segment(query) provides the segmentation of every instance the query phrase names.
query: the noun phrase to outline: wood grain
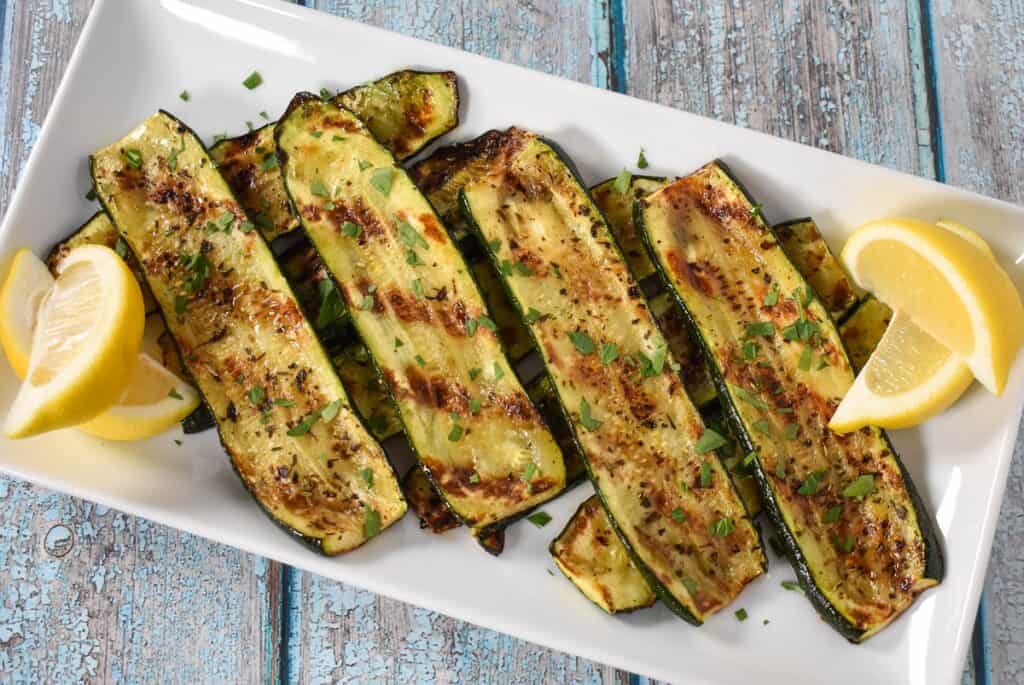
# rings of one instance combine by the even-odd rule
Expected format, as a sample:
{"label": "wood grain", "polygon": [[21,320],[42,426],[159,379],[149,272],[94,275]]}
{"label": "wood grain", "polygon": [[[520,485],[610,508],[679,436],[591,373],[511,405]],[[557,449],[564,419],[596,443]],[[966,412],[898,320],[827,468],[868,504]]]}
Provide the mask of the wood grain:
{"label": "wood grain", "polygon": [[[1018,0],[966,1],[941,0],[931,3],[930,37],[934,60],[934,76],[942,180],[1012,202],[1024,203],[1024,52],[1024,4]],[[994,542],[980,622],[986,646],[976,658],[994,683],[1024,683],[1024,548],[1020,543],[1024,536],[1024,447],[1018,439]]]}
{"label": "wood grain", "polygon": [[921,163],[912,80],[913,51],[909,43],[906,3],[887,1],[850,3],[822,0],[794,3],[777,0],[755,3],[646,1],[627,3],[624,62],[629,94],[905,171],[931,175],[932,170]]}

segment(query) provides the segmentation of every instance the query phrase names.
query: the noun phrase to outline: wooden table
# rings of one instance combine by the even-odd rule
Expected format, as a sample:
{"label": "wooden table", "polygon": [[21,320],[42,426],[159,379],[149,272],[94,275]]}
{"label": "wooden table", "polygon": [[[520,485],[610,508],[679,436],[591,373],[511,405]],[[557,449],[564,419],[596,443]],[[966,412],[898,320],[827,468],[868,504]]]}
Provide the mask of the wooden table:
{"label": "wooden table", "polygon": [[[1014,202],[1024,202],[1024,9],[1019,0],[859,1],[826,0],[742,2],[500,1],[306,1],[324,11],[633,95],[964,187]],[[396,682],[635,682],[643,679],[320,578],[23,482],[0,478],[0,682],[130,681],[134,682],[379,681]],[[84,22],[92,0],[0,0],[0,123],[0,207],[5,209]],[[1021,683],[1024,674],[1024,441],[1018,443],[964,683]]]}

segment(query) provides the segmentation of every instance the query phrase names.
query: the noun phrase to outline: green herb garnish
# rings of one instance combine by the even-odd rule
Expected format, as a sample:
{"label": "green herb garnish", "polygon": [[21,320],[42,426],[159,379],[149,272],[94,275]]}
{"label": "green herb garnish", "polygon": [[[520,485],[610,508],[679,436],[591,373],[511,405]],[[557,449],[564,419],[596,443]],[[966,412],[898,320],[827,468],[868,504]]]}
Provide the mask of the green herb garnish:
{"label": "green herb garnish", "polygon": [[504,370],[503,370],[498,362],[494,362],[493,367],[494,376],[494,380],[497,381],[503,378],[505,374]]}
{"label": "green herb garnish", "polygon": [[451,429],[448,435],[448,440],[452,442],[456,442],[461,439],[464,433],[464,428],[458,424],[454,424]]}
{"label": "green herb garnish", "polygon": [[345,221],[340,228],[341,232],[348,237],[353,238],[357,238],[360,234],[362,229],[359,225],[351,221]]}
{"label": "green herb garnish", "polygon": [[123,152],[123,154],[128,164],[135,169],[140,169],[142,164],[142,159],[141,152],[137,149],[128,149]]}
{"label": "green herb garnish", "polygon": [[427,362],[426,361],[421,355],[417,354],[414,358],[417,363],[420,367],[424,367],[425,366]]}
{"label": "green herb garnish", "polygon": [[836,505],[827,510],[823,518],[823,523],[830,524],[837,522],[840,518],[842,513],[842,505]]}
{"label": "green herb garnish", "polygon": [[647,160],[645,156],[643,148],[641,148],[638,157],[637,163],[637,167],[641,169],[646,169],[649,165]]}
{"label": "green herb garnish", "polygon": [[524,322],[528,324],[532,324],[538,321],[542,316],[542,315],[539,311],[532,307],[530,307],[528,311],[524,316]]}
{"label": "green herb garnish", "polygon": [[739,386],[729,385],[730,388],[735,396],[741,400],[759,409],[768,409],[768,404],[759,397],[747,391],[746,389]]}
{"label": "green herb garnish", "polygon": [[302,419],[303,420],[291,428],[287,431],[287,435],[291,437],[298,437],[306,434],[319,419],[320,417],[320,410],[315,410]]}
{"label": "green herb garnish", "polygon": [[632,174],[627,169],[623,169],[616,178],[613,184],[613,189],[620,194],[625,194],[629,189],[632,178]]}
{"label": "green herb garnish", "polygon": [[718,537],[724,538],[731,534],[735,529],[735,525],[731,518],[721,518],[709,526],[709,533]]}
{"label": "green herb garnish", "polygon": [[310,185],[310,191],[313,195],[330,200],[330,195],[324,183],[319,179],[314,179]]}
{"label": "green herb garnish", "polygon": [[614,361],[618,358],[618,349],[616,343],[602,343],[600,350],[600,361],[606,365]]}
{"label": "green herb garnish", "polygon": [[744,621],[748,618],[748,614],[746,610],[741,608],[734,612],[735,617],[740,621]]}
{"label": "green herb garnish", "polygon": [[383,195],[388,196],[391,191],[393,179],[393,168],[389,167],[376,168],[371,175],[370,184]]}
{"label": "green herb garnish", "polygon": [[479,368],[473,368],[469,370],[469,374],[470,380],[475,380],[483,371]]}
{"label": "green herb garnish", "polygon": [[812,349],[810,345],[805,345],[800,357],[798,367],[803,371],[809,371],[811,366],[812,358]]}
{"label": "green herb garnish", "polygon": [[777,304],[779,297],[779,292],[777,283],[773,283],[771,288],[765,296],[763,300],[764,305],[770,307],[774,306]]}
{"label": "green herb garnish", "polygon": [[553,519],[550,515],[543,511],[539,511],[527,517],[527,520],[537,527],[541,528],[547,525]]}
{"label": "green herb garnish", "polygon": [[190,100],[190,95],[188,91],[184,90],[179,93],[179,97],[182,101],[187,102]]}
{"label": "green herb garnish", "polygon": [[482,401],[476,398],[474,398],[469,400],[468,407],[471,414],[475,415],[481,410],[482,406]]}
{"label": "green herb garnish", "polygon": [[319,412],[322,419],[326,422],[332,421],[338,414],[342,405],[342,400],[336,399],[324,405]]}
{"label": "green herb garnish", "polygon": [[819,490],[820,482],[825,473],[825,470],[817,470],[808,475],[808,476],[798,490],[798,493],[802,495],[813,495]]}
{"label": "green herb garnish", "polygon": [[569,332],[569,337],[575,347],[580,354],[588,355],[594,352],[596,348],[594,342],[587,333],[577,330]]}
{"label": "green herb garnish", "polygon": [[706,461],[701,463],[699,476],[701,488],[709,488],[712,484],[712,468],[709,462]]}
{"label": "green herb garnish", "polygon": [[876,490],[874,482],[874,474],[866,474],[860,476],[843,490],[842,495],[847,498],[862,497],[871,494]]}
{"label": "green herb garnish", "polygon": [[677,507],[670,512],[670,515],[673,520],[679,523],[685,522],[686,516],[682,509]]}
{"label": "green herb garnish", "polygon": [[359,472],[361,477],[370,489],[373,487],[374,479],[374,474],[373,470],[368,467],[362,468]]}
{"label": "green herb garnish", "polygon": [[700,438],[697,441],[694,447],[694,451],[698,454],[704,454],[727,444],[727,440],[715,430],[706,427]]}
{"label": "green herb garnish", "polygon": [[252,90],[258,87],[263,83],[263,79],[258,71],[254,71],[243,81],[243,85],[249,90]]}
{"label": "green herb garnish", "polygon": [[[425,292],[420,278],[412,280],[412,289],[417,298],[421,299],[425,298]],[[467,328],[469,323],[467,320]]]}
{"label": "green herb garnish", "polygon": [[382,525],[380,514],[375,509],[367,508],[365,512],[363,531],[366,538],[372,538],[380,534]]}
{"label": "green herb garnish", "polygon": [[265,397],[265,392],[263,387],[259,385],[251,387],[247,395],[250,402],[254,405],[260,405],[263,401]]}
{"label": "green herb garnish", "polygon": [[591,413],[591,407],[585,398],[581,398],[580,413],[580,424],[589,431],[596,431],[602,424],[603,422],[593,417]]}
{"label": "green herb garnish", "polygon": [[168,393],[168,397],[178,400],[184,400],[183,396],[178,392],[176,388],[172,387]]}
{"label": "green herb garnish", "polygon": [[329,278],[317,282],[317,288],[320,300],[317,318],[315,324],[316,329],[321,331],[340,317],[344,311],[344,305],[341,296],[333,280]]}
{"label": "green herb garnish", "polygon": [[752,337],[761,336],[764,337],[772,337],[774,333],[774,326],[771,322],[765,321],[750,323],[745,326],[745,337]]}
{"label": "green herb garnish", "polygon": [[805,594],[804,589],[795,581],[786,580],[781,582],[781,586],[785,589],[791,591],[799,592],[801,594]]}

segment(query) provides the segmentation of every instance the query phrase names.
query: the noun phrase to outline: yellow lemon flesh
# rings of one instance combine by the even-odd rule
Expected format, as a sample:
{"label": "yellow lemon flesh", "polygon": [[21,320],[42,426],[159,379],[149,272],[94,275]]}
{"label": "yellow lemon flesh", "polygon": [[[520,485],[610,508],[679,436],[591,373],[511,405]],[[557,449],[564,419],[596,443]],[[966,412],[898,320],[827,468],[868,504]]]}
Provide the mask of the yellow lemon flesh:
{"label": "yellow lemon flesh", "polygon": [[147,354],[139,353],[136,358],[136,365],[129,384],[117,403],[91,420],[77,426],[83,432],[100,438],[123,441],[145,439],[166,431],[183,419],[199,405],[200,399],[198,393],[189,385],[180,379]]}
{"label": "yellow lemon flesh", "polygon": [[974,379],[971,372],[959,357],[922,330],[904,313],[898,312],[894,316],[879,344],[847,393],[829,423],[829,428],[840,433],[847,433],[869,425],[895,429],[917,425],[946,409],[961,396]]}
{"label": "yellow lemon flesh", "polygon": [[96,244],[75,248],[62,263],[61,272],[42,300],[37,314],[25,379],[8,413],[3,431],[8,437],[21,438],[52,430],[76,425],[93,418],[118,401],[132,376],[142,336],[145,318],[140,287],[124,261],[111,249]]}
{"label": "yellow lemon flesh", "polygon": [[982,240],[965,227],[947,221],[940,226],[912,219],[891,219],[872,222],[857,230],[842,249],[841,260],[857,283],[898,312],[902,313],[920,329],[960,358],[983,385],[997,396],[1003,391],[1011,365],[1024,338],[1024,308],[1014,285]]}

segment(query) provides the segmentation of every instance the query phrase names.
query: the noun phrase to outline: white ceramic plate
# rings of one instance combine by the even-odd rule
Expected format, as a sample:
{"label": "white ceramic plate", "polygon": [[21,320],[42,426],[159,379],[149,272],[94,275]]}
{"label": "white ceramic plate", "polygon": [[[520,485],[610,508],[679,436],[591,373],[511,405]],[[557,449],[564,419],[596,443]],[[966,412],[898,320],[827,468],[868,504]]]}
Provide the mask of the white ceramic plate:
{"label": "white ceramic plate", "polygon": [[[261,513],[234,475],[212,431],[176,446],[172,433],[141,444],[111,444],[69,430],[19,442],[0,441],[0,469],[14,475],[389,596],[621,668],[677,682],[706,683],[955,683],[961,674],[1024,398],[1024,369],[1018,363],[1004,397],[995,398],[975,387],[950,411],[917,430],[894,432],[893,438],[943,534],[948,576],[891,627],[862,646],[850,645],[818,619],[807,600],[779,586],[794,575],[787,564],[774,558],[766,576],[754,582],[730,608],[698,630],[658,607],[620,618],[605,617],[553,569],[545,547],[590,488],[586,485],[547,507],[555,520],[542,531],[524,522],[510,529],[505,554],[498,560],[482,552],[463,530],[436,537],[420,531],[413,515],[366,547],[342,558],[323,559],[288,537]],[[122,135],[159,107],[172,111],[208,139],[220,131],[238,132],[263,109],[275,116],[298,89],[341,88],[405,67],[456,70],[467,98],[458,140],[513,123],[539,131],[563,145],[592,183],[633,164],[643,146],[655,173],[683,174],[714,157],[723,157],[763,205],[773,222],[811,214],[834,247],[861,222],[882,216],[905,214],[927,219],[953,218],[980,230],[1020,287],[1024,274],[1015,264],[1024,227],[1024,209],[768,136],[295,7],[263,1],[189,0],[142,2],[103,0],[96,2],[0,231],[0,256],[26,244],[42,255],[96,209],[82,198],[88,186],[86,155]],[[3,363],[0,408],[10,404],[17,382]],[[266,84],[251,92],[240,83],[255,68]],[[741,624],[731,613],[742,606],[751,617]],[[176,97],[184,88],[192,95],[187,104]]]}

